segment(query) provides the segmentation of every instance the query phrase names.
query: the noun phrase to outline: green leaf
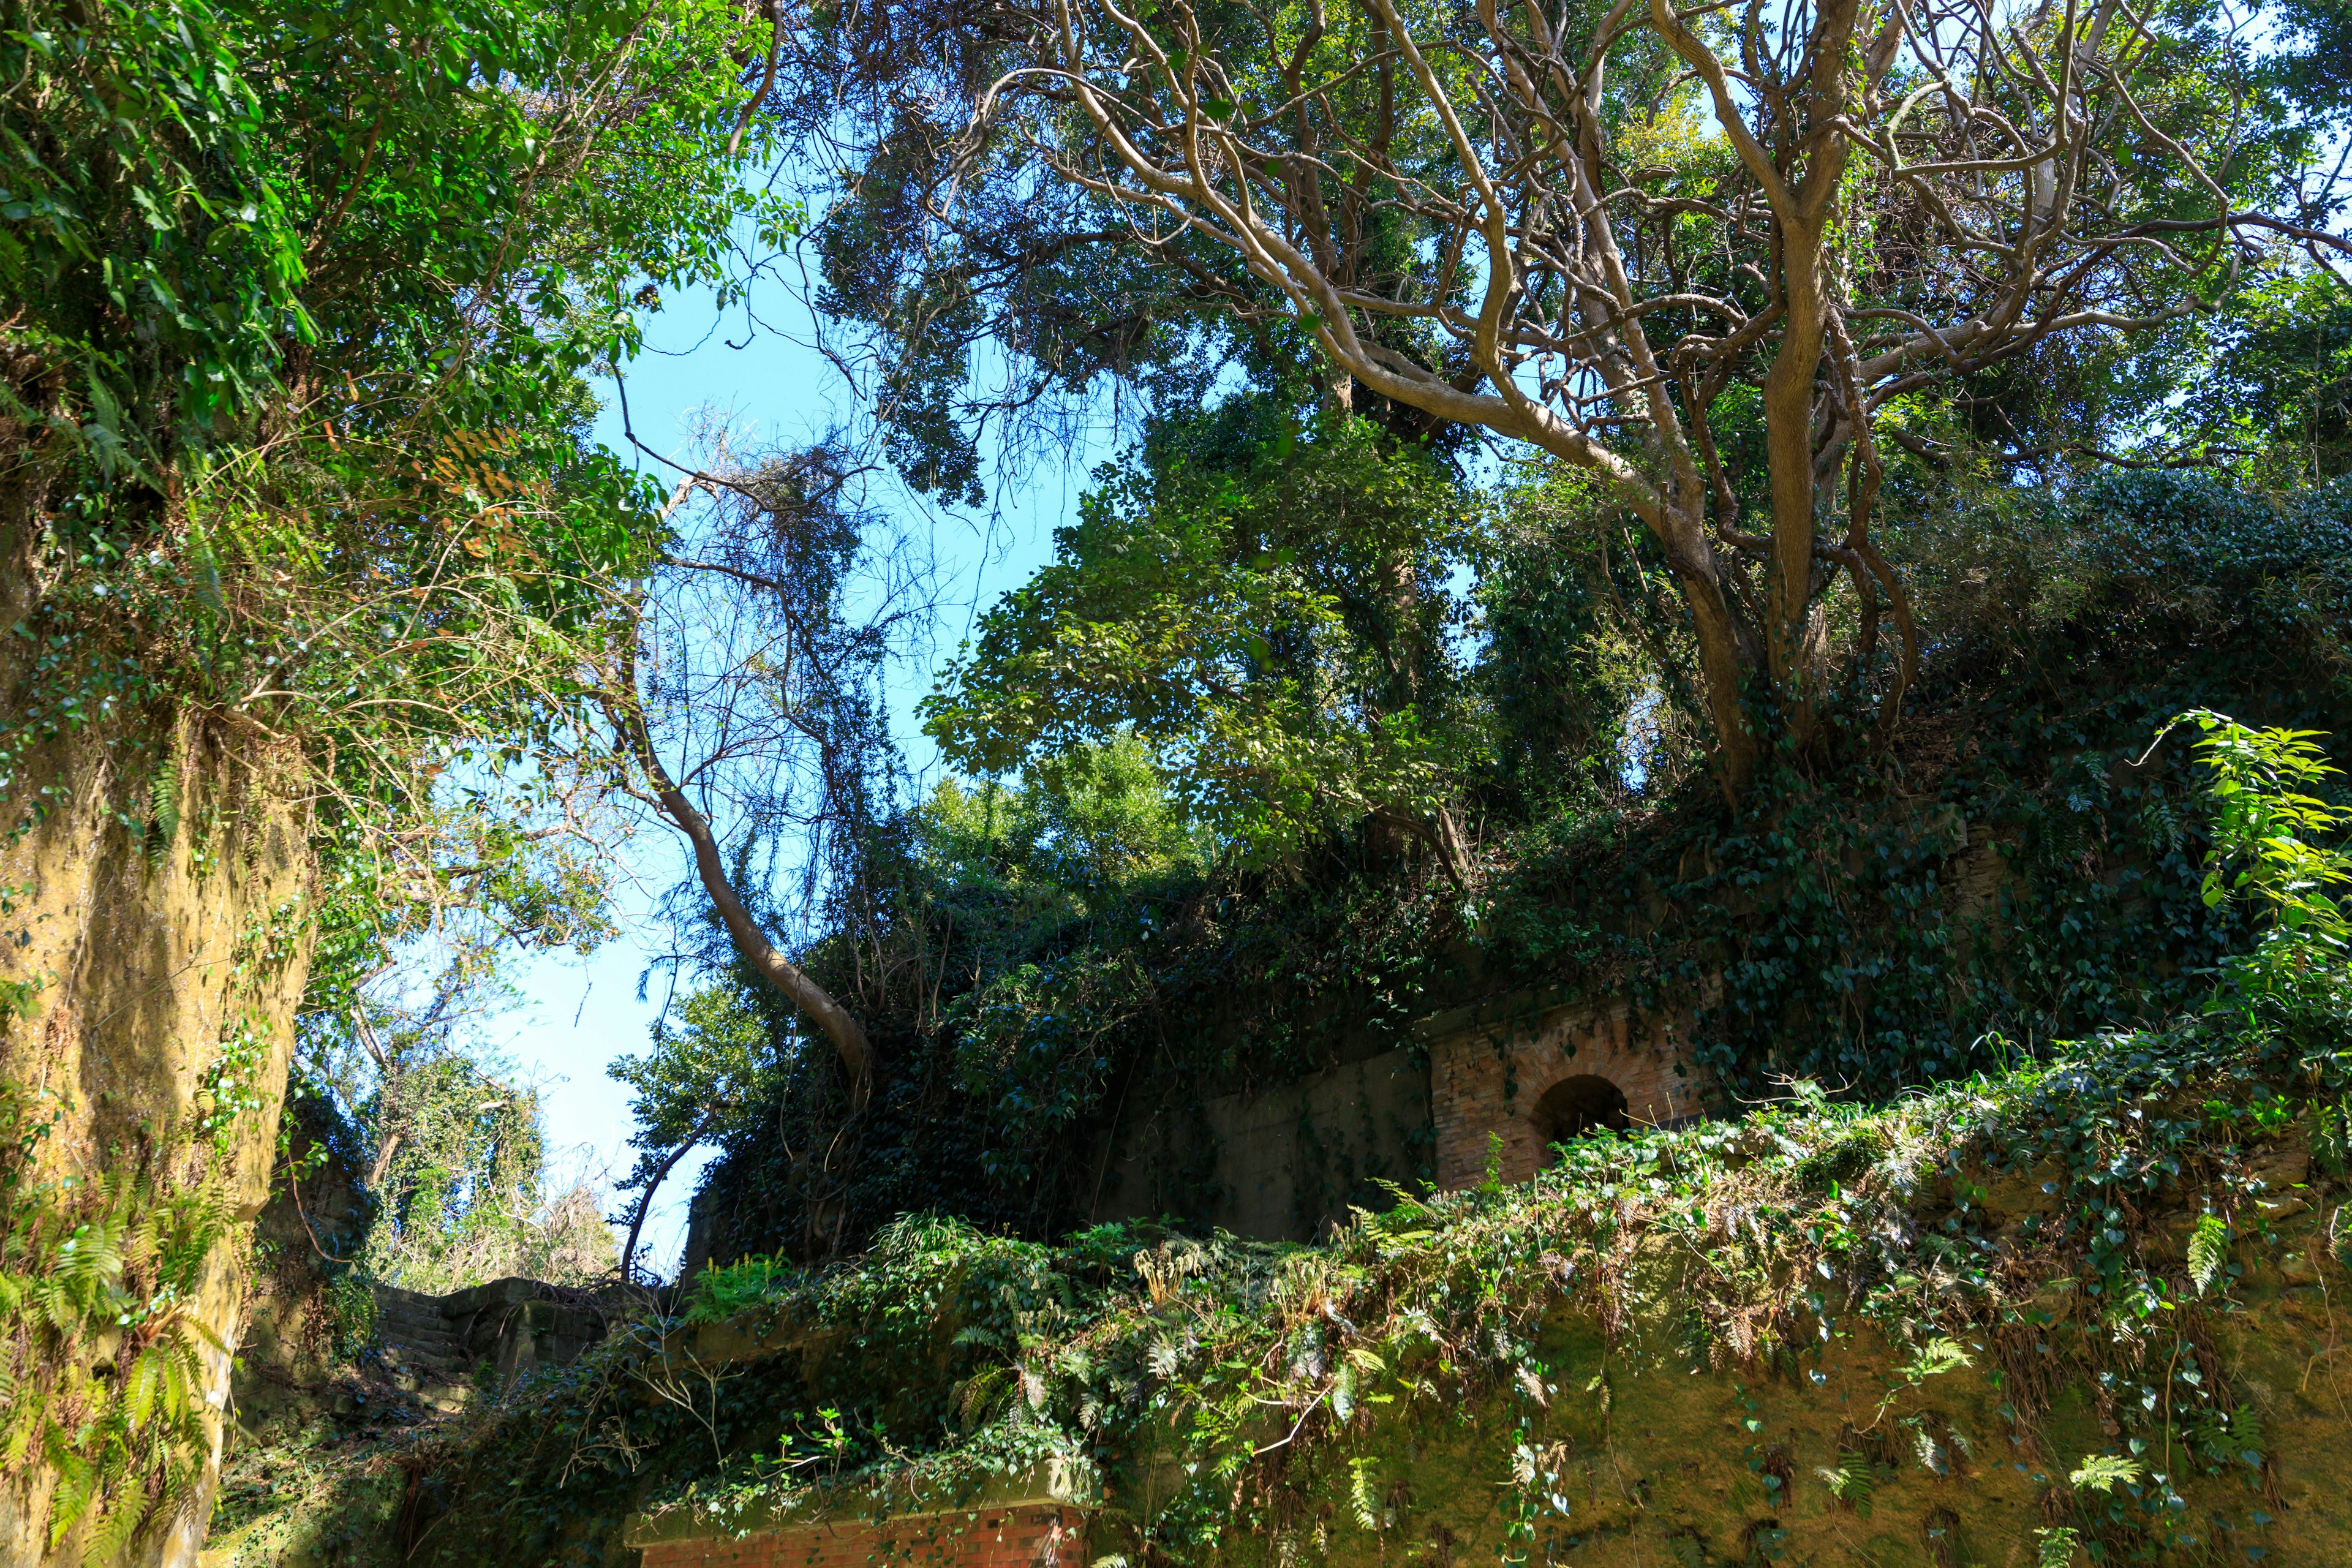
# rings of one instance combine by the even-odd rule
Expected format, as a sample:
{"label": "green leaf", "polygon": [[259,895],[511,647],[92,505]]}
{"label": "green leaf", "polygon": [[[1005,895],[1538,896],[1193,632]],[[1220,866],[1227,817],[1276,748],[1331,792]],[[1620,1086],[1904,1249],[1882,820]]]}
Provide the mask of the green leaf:
{"label": "green leaf", "polygon": [[2187,1259],[2190,1277],[2201,1294],[2208,1290],[2221,1276],[2227,1258],[2229,1227],[2218,1215],[2209,1213],[2199,1218],[2187,1249]]}
{"label": "green leaf", "polygon": [[2089,1457],[2069,1477],[2070,1484],[2077,1488],[2086,1488],[2106,1493],[2118,1484],[2130,1484],[2137,1481],[2141,1473],[2141,1467],[2135,1461],[2117,1456],[2105,1454]]}

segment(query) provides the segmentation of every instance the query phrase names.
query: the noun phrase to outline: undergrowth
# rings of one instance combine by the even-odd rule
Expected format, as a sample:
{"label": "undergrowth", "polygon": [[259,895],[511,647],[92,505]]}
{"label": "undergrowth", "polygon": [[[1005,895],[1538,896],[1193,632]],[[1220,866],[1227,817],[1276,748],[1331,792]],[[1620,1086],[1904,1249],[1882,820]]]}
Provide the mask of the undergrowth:
{"label": "undergrowth", "polygon": [[[409,1441],[388,1461],[406,1479],[396,1550],[421,1563],[606,1561],[625,1511],[690,1508],[720,1533],[799,1499],[856,1498],[861,1482],[968,1493],[974,1483],[1058,1458],[1116,1483],[1097,1531],[1126,1532],[1143,1561],[1199,1562],[1246,1536],[1327,1554],[1334,1522],[1310,1499],[1337,1486],[1354,1527],[1383,1542],[1405,1500],[1381,1434],[1479,1429],[1501,1468],[1499,1557],[1514,1563],[1577,1528],[1550,1421],[1570,1405],[1604,1422],[1628,1380],[1655,1371],[1813,1384],[1853,1403],[1837,1464],[1802,1479],[1751,1417],[1742,1458],[1765,1510],[1816,1479],[1857,1514],[1901,1470],[1957,1474],[1988,1435],[1958,1431],[1921,1392],[1968,1368],[1998,1386],[2008,1437],[2042,1494],[2042,1555],[2113,1563],[2201,1559],[2215,1528],[2259,1530],[2276,1497],[2275,1457],[2223,1353],[2216,1326],[2244,1305],[2246,1268],[2340,1271],[2345,1256],[2272,1256],[2280,1225],[2345,1188],[2352,1098],[2352,997],[2344,970],[2342,816],[2309,793],[2325,767],[2305,734],[2255,731],[2196,714],[2219,814],[2210,899],[2251,900],[2268,934],[2220,976],[2203,1010],[2057,1048],[1988,1042],[1999,1067],[1864,1108],[1801,1079],[1738,1120],[1627,1137],[1586,1135],[1528,1184],[1406,1194],[1316,1247],[1107,1225],[1049,1247],[926,1215],[901,1218],[859,1259],[817,1268],[758,1258],[702,1274],[678,1319],[633,1324],[572,1367],[521,1382],[446,1429]],[[2055,1396],[2088,1389],[2106,1447],[2063,1460],[2042,1432]],[[2336,1210],[2323,1233],[2352,1256],[2352,1216]],[[2213,1486],[2240,1500],[2234,1523],[2213,1510]]]}
{"label": "undergrowth", "polygon": [[177,1521],[202,1498],[201,1480],[209,1447],[202,1357],[221,1346],[195,1312],[207,1273],[234,1225],[234,1205],[224,1182],[208,1169],[193,1181],[168,1181],[154,1160],[86,1179],[44,1178],[37,1157],[57,1117],[38,1118],[34,1097],[11,1081],[0,1082],[0,1478],[17,1482],[31,1464],[47,1463],[57,1479],[46,1506],[46,1543],[52,1552],[79,1527],[82,1563],[113,1563],[142,1528]]}
{"label": "undergrowth", "polygon": [[[2213,1324],[2236,1308],[2240,1272],[2283,1211],[2341,1188],[2352,1044],[2341,1023],[2215,1015],[2097,1040],[1864,1112],[1827,1103],[1810,1084],[1738,1121],[1625,1139],[1587,1137],[1528,1185],[1409,1196],[1317,1247],[1098,1227],[1057,1247],[984,1235],[953,1220],[906,1218],[856,1262],[814,1270],[755,1259],[704,1274],[680,1321],[636,1324],[572,1367],[527,1381],[391,1459],[413,1502],[402,1550],[419,1562],[603,1562],[628,1510],[692,1507],[720,1534],[801,1497],[856,1494],[860,1481],[956,1493],[1057,1458],[1136,1490],[1145,1471],[1178,1477],[1153,1511],[1115,1521],[1153,1561],[1202,1561],[1235,1537],[1299,1531],[1312,1489],[1341,1475],[1363,1529],[1393,1522],[1381,1432],[1517,1429],[1494,1445],[1507,1471],[1505,1557],[1521,1561],[1538,1529],[1575,1525],[1547,1472],[1559,1463],[1545,1413],[1562,1402],[1606,1411],[1623,1381],[1655,1370],[1824,1382],[1860,1347],[1887,1370],[1858,1391],[1853,1457],[1826,1484],[1865,1510],[1880,1468],[1956,1465],[1955,1436],[1913,1394],[1970,1365],[2000,1380],[2011,1436],[2048,1486],[2050,1518],[2123,1563],[2180,1548],[2191,1479],[2235,1479],[2252,1517],[2272,1484],[2273,1458],[2218,1352]],[[2070,1468],[2039,1443],[2051,1394],[2071,1382],[2094,1389],[2111,1449]],[[2314,1153],[2307,1191],[2264,1191],[2263,1152],[2299,1139]],[[1565,1321],[1596,1324],[1603,1351],[1570,1369],[1559,1333]],[[1760,1439],[1744,1456],[1768,1493],[1792,1484]]]}

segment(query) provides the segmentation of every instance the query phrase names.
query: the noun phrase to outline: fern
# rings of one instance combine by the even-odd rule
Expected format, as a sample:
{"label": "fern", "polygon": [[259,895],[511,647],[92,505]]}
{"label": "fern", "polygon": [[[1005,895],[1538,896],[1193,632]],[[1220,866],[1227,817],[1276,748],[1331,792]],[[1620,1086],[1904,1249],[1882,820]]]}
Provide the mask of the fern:
{"label": "fern", "polygon": [[2036,1531],[2037,1542],[2035,1568],[2070,1568],[2079,1545],[2079,1533],[2070,1527],[2042,1528]]}
{"label": "fern", "polygon": [[1967,1348],[1955,1340],[1940,1336],[1929,1341],[1902,1369],[1903,1374],[1912,1384],[1972,1365],[1972,1358]]}
{"label": "fern", "polygon": [[63,1431],[50,1423],[45,1447],[57,1477],[52,1495],[48,1548],[52,1552],[87,1512],[97,1491],[98,1467],[72,1450]]}
{"label": "fern", "polygon": [[1013,1383],[1010,1369],[1001,1366],[982,1369],[961,1384],[950,1395],[962,1427],[969,1432],[988,1425],[1010,1406]]}
{"label": "fern", "polygon": [[176,838],[180,825],[181,806],[181,771],[178,761],[167,751],[160,758],[149,784],[144,850],[151,861],[163,859]]}
{"label": "fern", "polygon": [[153,1413],[163,1378],[163,1357],[151,1352],[141,1355],[133,1364],[125,1382],[123,1406],[130,1431],[135,1433],[146,1424]]}
{"label": "fern", "polygon": [[[0,1422],[0,1472],[13,1472],[21,1465],[30,1450],[32,1440],[37,1428],[41,1406],[29,1379],[18,1379],[11,1373],[0,1384],[0,1409],[5,1412]],[[4,1353],[13,1360],[13,1348]]]}
{"label": "fern", "polygon": [[82,1568],[106,1568],[123,1560],[130,1542],[145,1514],[142,1497],[137,1492],[118,1499],[88,1532],[80,1559]]}
{"label": "fern", "polygon": [[2188,1261],[2189,1274],[2200,1295],[2211,1288],[2221,1275],[2227,1254],[2228,1226],[2217,1215],[2208,1212],[2200,1217],[2188,1247]]}
{"label": "fern", "polygon": [[1841,1451],[1837,1468],[1820,1467],[1815,1472],[1825,1481],[1833,1496],[1859,1517],[1867,1518],[1871,1512],[1873,1497],[1879,1479],[1878,1468],[1859,1453],[1849,1449]]}
{"label": "fern", "polygon": [[2069,1475],[2070,1484],[2077,1488],[2089,1488],[2106,1494],[2117,1484],[2128,1485],[2137,1481],[2140,1474],[2140,1467],[2137,1462],[2114,1455],[2095,1455],[2085,1458],[2084,1464]]}
{"label": "fern", "polygon": [[[234,1222],[234,1205],[222,1180],[207,1176],[175,1190],[147,1171],[117,1171],[82,1184],[23,1184],[17,1163],[33,1145],[23,1098],[0,1080],[0,1189],[8,1198],[0,1279],[0,1482],[15,1482],[37,1458],[55,1476],[44,1527],[52,1552],[71,1536],[81,1562],[122,1562],[130,1542],[152,1519],[183,1519],[204,1500],[205,1346],[219,1347],[218,1336],[188,1310]],[[114,1342],[115,1376],[89,1378],[93,1342]]]}
{"label": "fern", "polygon": [[1379,1491],[1379,1462],[1375,1458],[1362,1457],[1349,1459],[1350,1495],[1355,1519],[1363,1529],[1378,1532],[1383,1526],[1383,1518]]}

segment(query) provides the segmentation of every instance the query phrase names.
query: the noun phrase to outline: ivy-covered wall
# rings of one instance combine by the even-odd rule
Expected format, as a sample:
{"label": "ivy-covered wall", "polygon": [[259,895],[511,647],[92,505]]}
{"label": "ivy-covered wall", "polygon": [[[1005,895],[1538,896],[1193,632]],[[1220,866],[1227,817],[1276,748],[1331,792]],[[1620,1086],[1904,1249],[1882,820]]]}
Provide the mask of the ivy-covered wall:
{"label": "ivy-covered wall", "polygon": [[1103,1182],[1086,1218],[1092,1224],[1184,1213],[1197,1222],[1248,1238],[1312,1240],[1348,1220],[1350,1207],[1388,1203],[1386,1184],[1414,1187],[1431,1178],[1434,1146],[1430,1070],[1425,1052],[1400,1047],[1255,1089],[1202,1098],[1185,1094],[1178,1085],[1157,1085],[1113,1126],[1101,1154]]}
{"label": "ivy-covered wall", "polygon": [[684,1322],[638,1322],[571,1368],[517,1382],[446,1427],[345,1455],[338,1472],[219,1542],[217,1563],[626,1564],[628,1520],[682,1520],[719,1542],[835,1492],[880,1498],[971,1489],[1055,1462],[1099,1479],[1088,1553],[1170,1564],[1567,1563],[2323,1563],[2352,1554],[2351,1440],[2333,1302],[2352,1281],[2347,1127],[2352,1042],[2339,1028],[2214,1015],[2099,1040],[1866,1112],[1829,1104],[1814,1088],[1728,1122],[1571,1144],[1566,1163],[1532,1180],[1403,1203],[1316,1247],[1255,1245],[1106,1226],[1049,1247],[931,1220],[902,1223],[861,1260],[814,1270],[762,1260],[706,1272]]}
{"label": "ivy-covered wall", "polygon": [[[1019,890],[977,876],[928,882],[892,917],[943,992],[868,1009],[887,1068],[871,1105],[851,1119],[820,1055],[783,1075],[772,1104],[728,1136],[698,1205],[709,1257],[823,1255],[908,1212],[940,1210],[1045,1239],[1111,1213],[1233,1218],[1244,1162],[1311,1164],[1309,1148],[1230,1156],[1205,1108],[1232,1095],[1259,1100],[1390,1049],[1426,1056],[1416,1025],[1454,1007],[1559,994],[1679,1026],[1683,1067],[1716,1103],[1756,1098],[1790,1076],[1870,1098],[1995,1065],[2005,1048],[2159,1019],[2193,1002],[2245,930],[2199,896],[2204,839],[2181,742],[2148,748],[2171,716],[2201,705],[2259,722],[2352,733],[2352,498],[2340,487],[2270,499],[2190,476],[2129,475],[1916,521],[1909,564],[1931,645],[1893,735],[1835,718],[1817,747],[1769,760],[1735,813],[1703,776],[1607,797],[1547,796],[1539,811],[1466,794],[1464,817],[1476,847],[1465,885],[1429,856],[1398,853],[1371,832],[1339,835],[1276,870],[1217,869],[1101,892],[1008,958],[979,942],[1022,908]],[[809,956],[845,992],[878,969],[847,943]],[[1325,1208],[1276,1198],[1302,1236]],[[1407,1141],[1410,1162],[1406,1180],[1436,1174],[1430,1152]],[[1381,1201],[1379,1188],[1358,1181],[1346,1202]]]}

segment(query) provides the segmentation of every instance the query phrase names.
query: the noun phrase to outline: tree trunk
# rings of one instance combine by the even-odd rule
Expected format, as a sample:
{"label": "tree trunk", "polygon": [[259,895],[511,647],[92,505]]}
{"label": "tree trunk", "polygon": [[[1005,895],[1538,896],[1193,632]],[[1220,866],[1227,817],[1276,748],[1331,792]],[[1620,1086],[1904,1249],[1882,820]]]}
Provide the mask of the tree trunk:
{"label": "tree trunk", "polygon": [[717,1110],[705,1112],[685,1140],[668,1153],[651,1175],[635,1208],[621,1258],[621,1272],[624,1282],[634,1282],[636,1275],[635,1257],[643,1227],[658,1188],[678,1162],[699,1142],[716,1120]]}
{"label": "tree trunk", "polygon": [[762,980],[798,1008],[830,1041],[849,1077],[852,1109],[862,1109],[870,1096],[873,1080],[872,1047],[857,1017],[787,957],[765,934],[730,880],[714,832],[663,763],[639,709],[634,658],[623,662],[618,683],[625,696],[607,697],[604,707],[614,730],[644,772],[660,809],[689,841],[698,879],[739,954]]}

